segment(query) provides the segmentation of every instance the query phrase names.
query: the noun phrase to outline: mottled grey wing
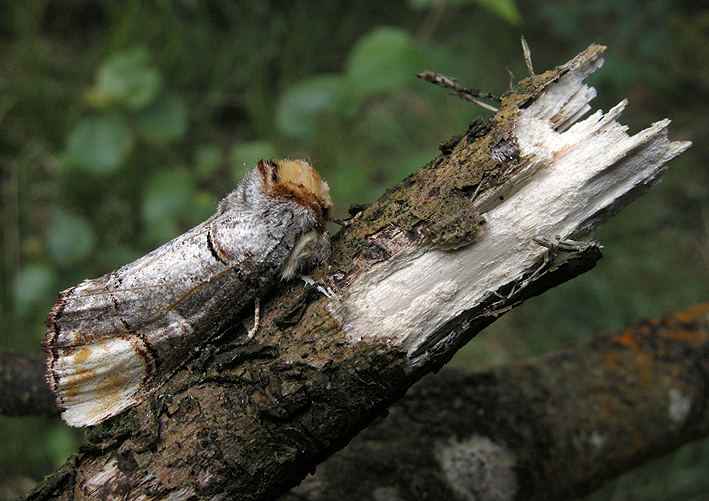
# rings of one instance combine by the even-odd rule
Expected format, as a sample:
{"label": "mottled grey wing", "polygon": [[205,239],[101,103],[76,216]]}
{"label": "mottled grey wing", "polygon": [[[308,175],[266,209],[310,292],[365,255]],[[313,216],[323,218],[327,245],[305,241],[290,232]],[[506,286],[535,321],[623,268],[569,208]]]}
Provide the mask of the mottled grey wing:
{"label": "mottled grey wing", "polygon": [[[289,252],[288,243],[273,237],[269,249],[255,260],[236,255],[226,260],[224,252],[245,245],[244,238],[249,238],[239,220],[222,215],[209,220],[136,261],[94,280],[88,280],[60,294],[47,320],[49,330],[45,346],[49,353],[48,380],[65,410],[63,417],[68,424],[78,426],[98,423],[143,400],[152,388],[168,377],[184,360],[188,350],[211,337],[259,295],[278,270],[277,260],[263,258]],[[214,248],[215,225],[221,235],[218,243],[223,252],[219,255]],[[226,227],[230,226],[229,241],[225,241]]]}

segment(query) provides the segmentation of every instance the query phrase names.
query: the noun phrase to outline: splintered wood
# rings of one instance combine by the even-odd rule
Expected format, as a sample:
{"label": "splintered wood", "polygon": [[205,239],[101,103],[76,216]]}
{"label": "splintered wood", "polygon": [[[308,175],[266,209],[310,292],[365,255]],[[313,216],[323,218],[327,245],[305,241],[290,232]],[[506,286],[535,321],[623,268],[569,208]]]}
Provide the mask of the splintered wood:
{"label": "splintered wood", "polygon": [[[510,114],[509,106],[519,106],[504,142],[509,152],[506,157],[514,157],[526,165],[519,171],[527,174],[505,197],[499,197],[483,215],[487,224],[472,244],[453,250],[441,250],[427,243],[413,243],[358,277],[344,293],[334,311],[350,341],[387,342],[406,351],[415,365],[420,354],[434,343],[444,343],[447,337],[438,335],[448,322],[500,292],[525,286],[524,280],[549,261],[551,249],[538,241],[588,241],[599,226],[623,207],[657,184],[669,161],[689,147],[691,143],[669,141],[667,137],[668,120],[663,120],[633,136],[627,135],[627,128],[616,121],[628,102],[624,100],[605,114],[600,110],[579,121],[591,108],[589,102],[597,93],[584,83],[585,78],[602,65],[602,46],[593,46],[560,69],[529,103],[504,102],[498,114]],[[554,260],[563,259],[564,252],[554,252]]]}

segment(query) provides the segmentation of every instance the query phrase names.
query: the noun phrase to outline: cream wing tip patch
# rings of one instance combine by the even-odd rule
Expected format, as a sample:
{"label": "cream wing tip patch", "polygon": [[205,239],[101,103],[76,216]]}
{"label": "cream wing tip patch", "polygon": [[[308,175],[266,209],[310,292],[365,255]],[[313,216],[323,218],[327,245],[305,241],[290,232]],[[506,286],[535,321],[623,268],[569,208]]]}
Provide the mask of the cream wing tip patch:
{"label": "cream wing tip patch", "polygon": [[71,426],[84,426],[97,424],[139,402],[138,396],[144,381],[148,376],[150,364],[142,350],[135,344],[135,340],[117,337],[97,341],[83,346],[69,353],[57,354],[49,364],[51,384],[56,392],[59,404],[65,409],[61,417]]}

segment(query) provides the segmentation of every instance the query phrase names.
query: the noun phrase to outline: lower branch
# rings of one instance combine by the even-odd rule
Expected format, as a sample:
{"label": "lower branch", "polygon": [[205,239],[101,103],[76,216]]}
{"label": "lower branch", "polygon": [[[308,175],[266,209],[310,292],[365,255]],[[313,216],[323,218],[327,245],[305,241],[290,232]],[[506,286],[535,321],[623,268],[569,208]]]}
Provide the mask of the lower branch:
{"label": "lower branch", "polygon": [[704,304],[672,317],[642,322],[618,332],[602,336],[521,364],[513,364],[470,376],[450,369],[423,379],[404,398],[390,408],[387,416],[360,433],[346,448],[318,467],[317,472],[280,501],[316,501],[389,499],[468,500],[478,501],[572,499],[586,494],[611,479],[659,455],[670,453],[688,442],[709,435],[709,304]]}
{"label": "lower branch", "polygon": [[0,349],[0,414],[7,416],[59,416],[59,411],[55,408],[55,396],[48,390],[44,373],[44,367],[45,357],[43,353],[35,352],[26,352],[14,350]]}

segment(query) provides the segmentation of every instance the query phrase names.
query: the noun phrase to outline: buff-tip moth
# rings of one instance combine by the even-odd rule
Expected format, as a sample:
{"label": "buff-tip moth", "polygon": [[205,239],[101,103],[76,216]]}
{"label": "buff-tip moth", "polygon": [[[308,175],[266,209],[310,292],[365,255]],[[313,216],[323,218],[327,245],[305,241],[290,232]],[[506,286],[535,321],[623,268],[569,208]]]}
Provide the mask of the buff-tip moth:
{"label": "buff-tip moth", "polygon": [[193,349],[213,337],[263,294],[279,278],[290,279],[301,270],[324,262],[329,258],[330,244],[325,225],[332,209],[328,185],[306,161],[279,160],[259,162],[221,202],[215,216],[139,259],[99,278],[85,281],[60,293],[46,320],[48,331],[43,346],[48,355],[46,367],[49,386],[56,393],[58,405],[64,409],[62,417],[71,426],[95,425],[142,401],[174,373]]}

